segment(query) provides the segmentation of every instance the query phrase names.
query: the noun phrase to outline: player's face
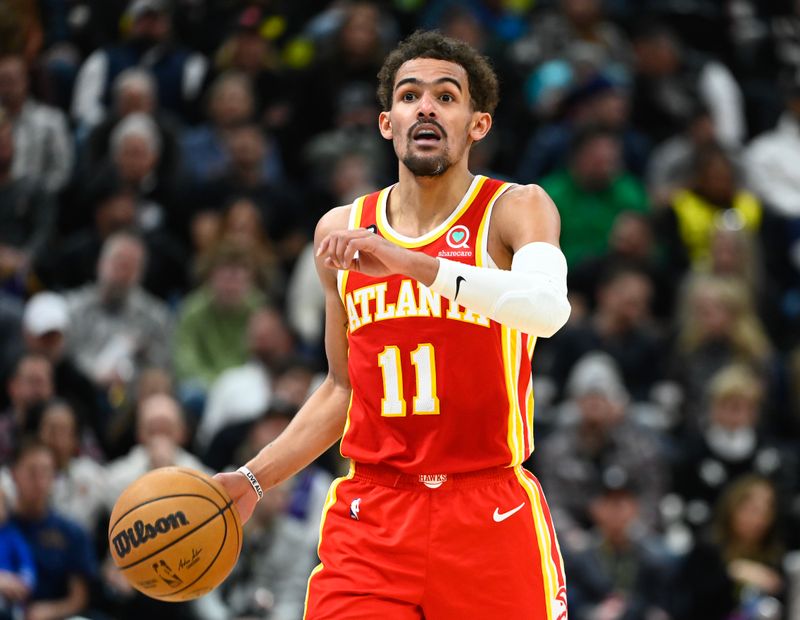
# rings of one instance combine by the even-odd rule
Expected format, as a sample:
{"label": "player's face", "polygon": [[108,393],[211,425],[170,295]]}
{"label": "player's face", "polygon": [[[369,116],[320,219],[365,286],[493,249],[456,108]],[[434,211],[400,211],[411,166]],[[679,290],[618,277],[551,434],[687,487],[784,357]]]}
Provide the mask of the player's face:
{"label": "player's face", "polygon": [[381,113],[379,123],[383,138],[392,139],[397,157],[416,176],[438,176],[444,173],[456,162],[464,158],[470,144],[486,135],[491,125],[490,114],[475,111],[472,106],[466,70],[460,65],[443,60],[419,58],[408,61],[401,66],[396,75],[391,111]]}

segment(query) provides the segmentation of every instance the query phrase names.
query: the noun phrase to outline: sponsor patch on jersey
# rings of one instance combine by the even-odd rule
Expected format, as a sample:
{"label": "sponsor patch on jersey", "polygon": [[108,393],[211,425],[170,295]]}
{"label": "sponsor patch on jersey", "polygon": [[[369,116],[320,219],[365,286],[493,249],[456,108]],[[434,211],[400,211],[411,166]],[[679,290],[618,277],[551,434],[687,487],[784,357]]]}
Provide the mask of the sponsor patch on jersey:
{"label": "sponsor patch on jersey", "polygon": [[469,249],[468,244],[470,236],[470,232],[468,227],[464,225],[456,225],[449,229],[446,235],[445,240],[448,246],[454,249]]}

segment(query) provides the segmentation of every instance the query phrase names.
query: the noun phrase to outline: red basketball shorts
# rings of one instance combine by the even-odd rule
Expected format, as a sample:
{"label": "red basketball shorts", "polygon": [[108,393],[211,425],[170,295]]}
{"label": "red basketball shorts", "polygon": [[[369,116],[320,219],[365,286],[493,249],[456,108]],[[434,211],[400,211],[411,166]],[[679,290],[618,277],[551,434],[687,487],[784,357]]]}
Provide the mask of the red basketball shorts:
{"label": "red basketball shorts", "polygon": [[348,476],[335,481],[329,492],[322,523],[318,565],[309,579],[305,619],[312,620],[492,620],[502,618],[518,620],[567,620],[566,591],[561,558],[548,507],[536,478],[521,467],[492,469],[468,474],[419,476],[405,475],[377,466],[354,465]]}

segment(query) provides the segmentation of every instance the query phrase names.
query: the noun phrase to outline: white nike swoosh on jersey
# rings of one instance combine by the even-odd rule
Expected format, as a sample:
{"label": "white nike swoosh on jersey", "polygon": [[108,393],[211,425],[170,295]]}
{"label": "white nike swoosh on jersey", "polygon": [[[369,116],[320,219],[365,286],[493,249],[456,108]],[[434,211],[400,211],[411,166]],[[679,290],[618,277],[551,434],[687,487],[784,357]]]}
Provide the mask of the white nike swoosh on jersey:
{"label": "white nike swoosh on jersey", "polygon": [[493,520],[498,523],[503,521],[507,519],[523,508],[525,504],[525,501],[518,506],[504,513],[500,513],[499,507],[496,508],[493,515]]}

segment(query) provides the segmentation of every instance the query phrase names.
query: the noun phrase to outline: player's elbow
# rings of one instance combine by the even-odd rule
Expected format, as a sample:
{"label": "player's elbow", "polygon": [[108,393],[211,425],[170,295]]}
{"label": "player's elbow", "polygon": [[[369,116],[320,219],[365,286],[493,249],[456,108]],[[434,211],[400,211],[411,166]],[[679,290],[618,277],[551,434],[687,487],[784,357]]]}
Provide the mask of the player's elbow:
{"label": "player's elbow", "polygon": [[501,323],[538,337],[550,337],[566,324],[571,312],[571,307],[567,297],[566,292],[558,290],[554,287],[536,288],[506,294],[499,300],[495,307],[495,318]]}

